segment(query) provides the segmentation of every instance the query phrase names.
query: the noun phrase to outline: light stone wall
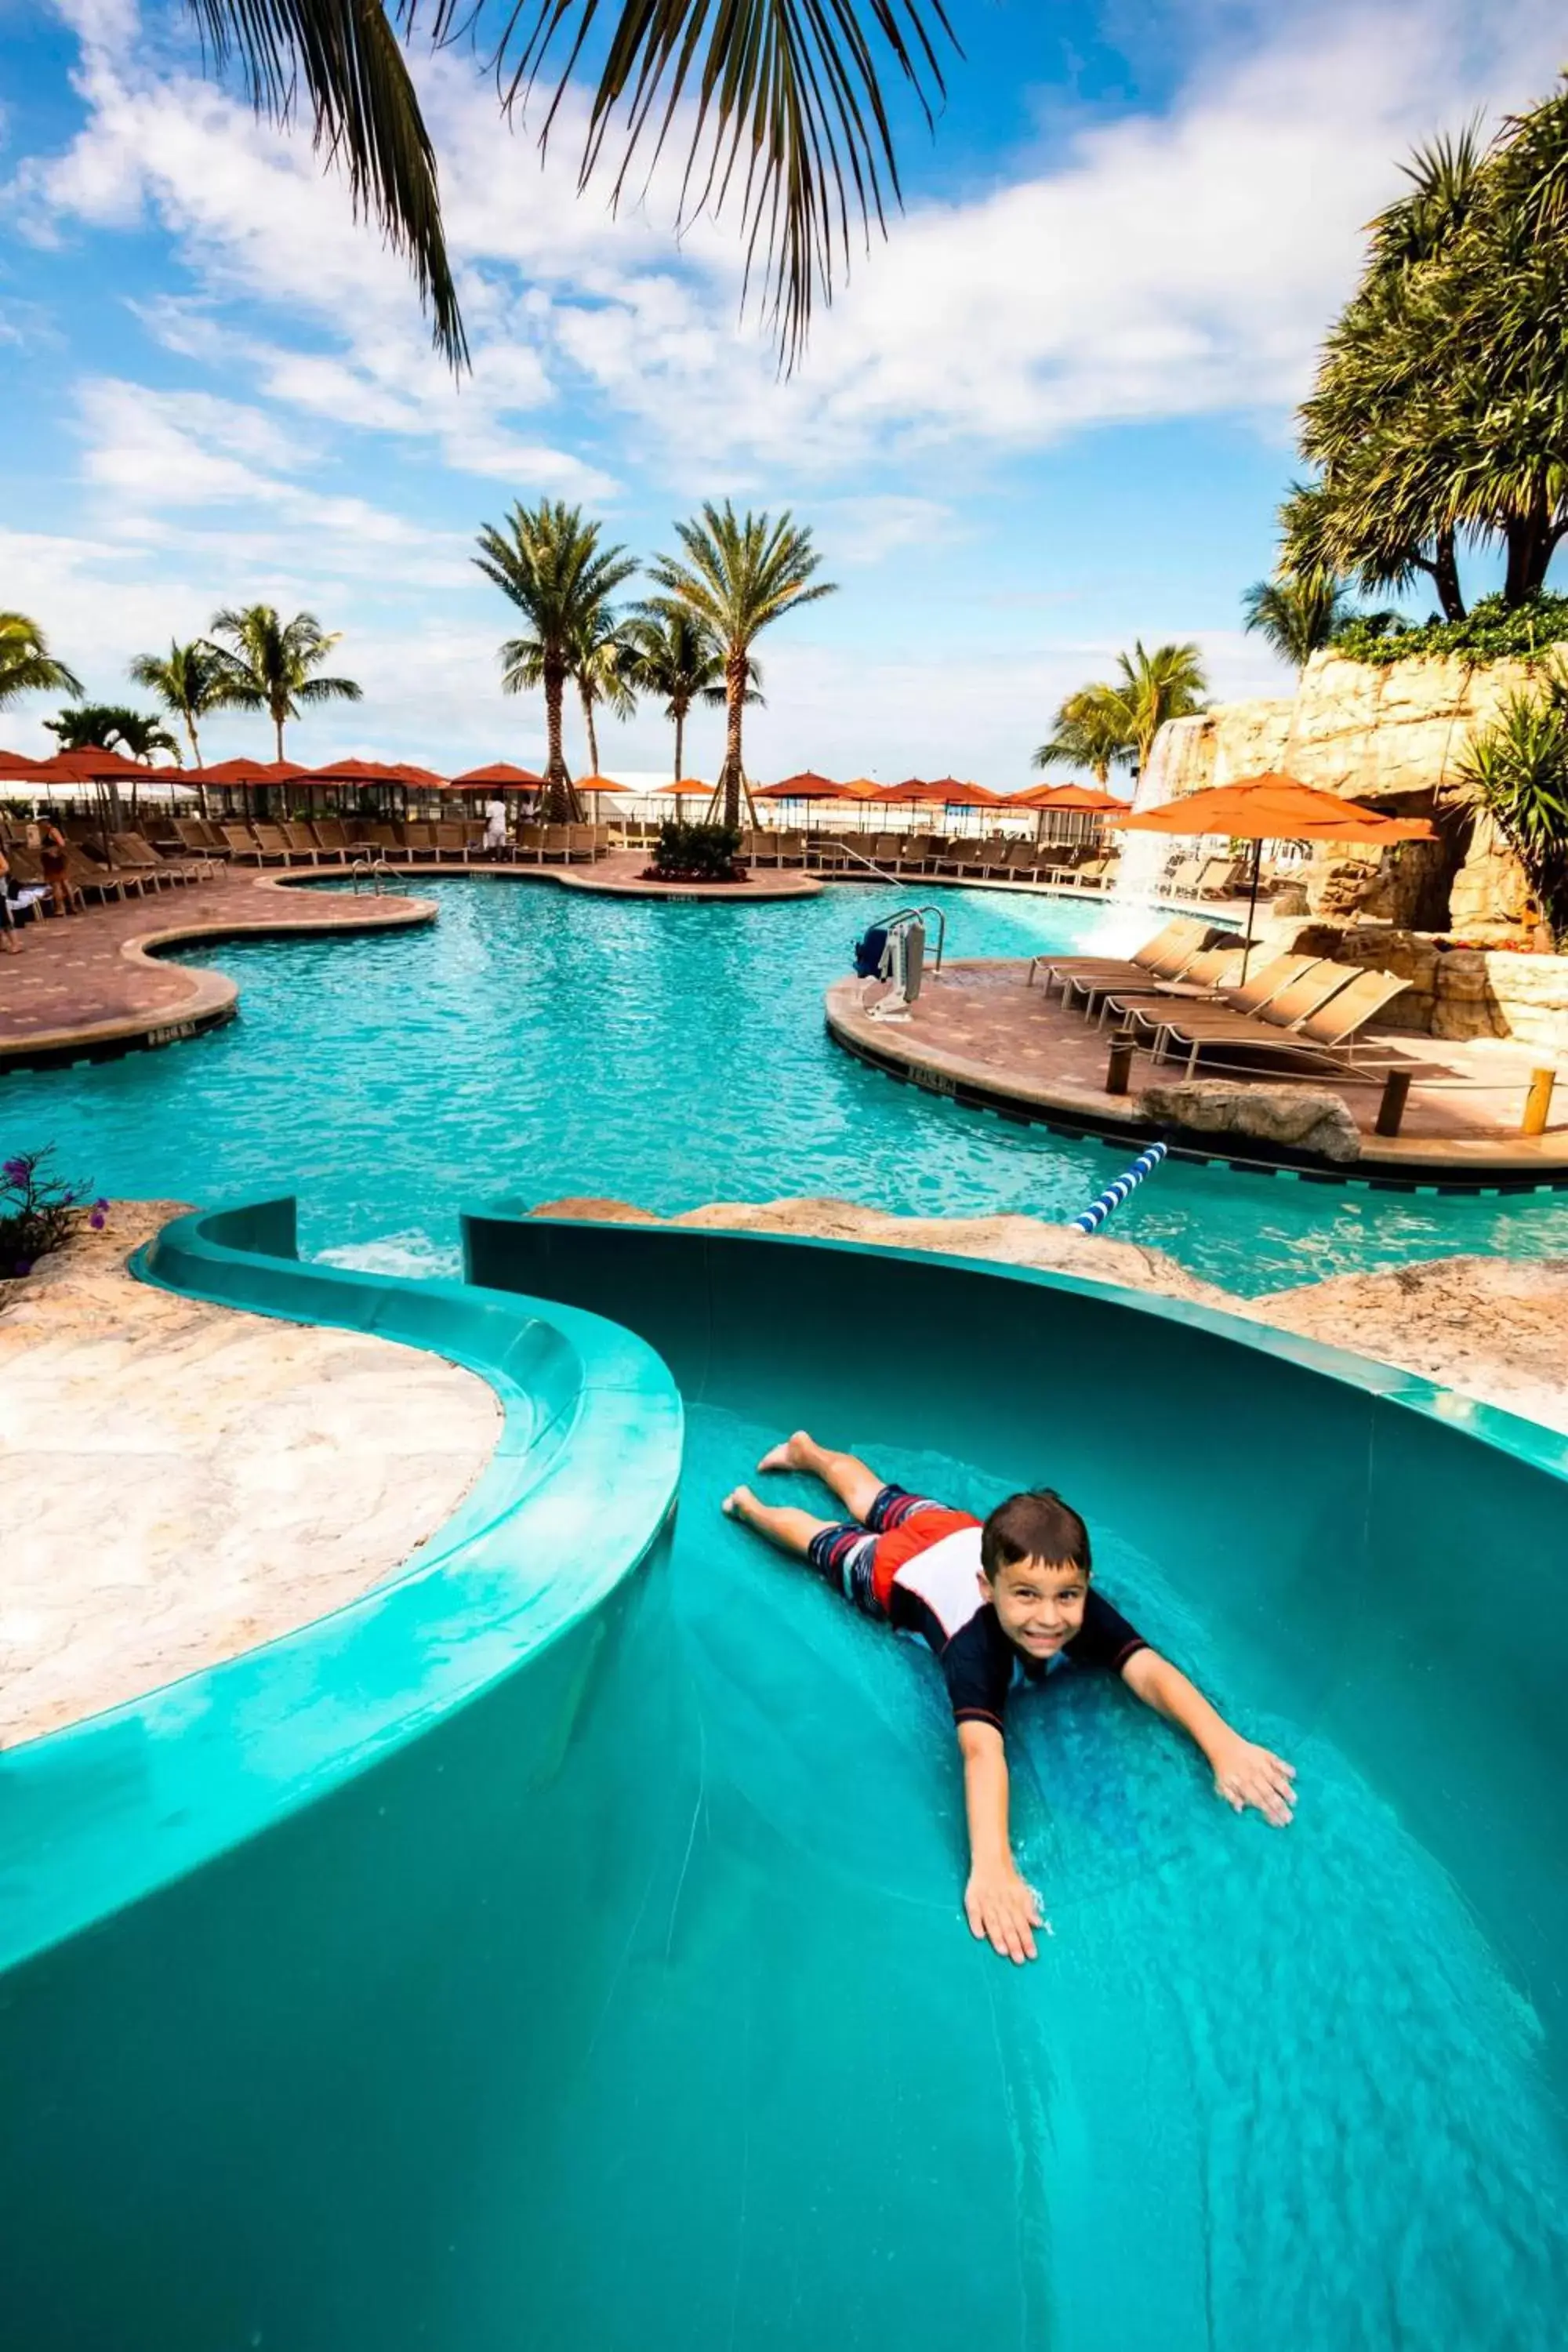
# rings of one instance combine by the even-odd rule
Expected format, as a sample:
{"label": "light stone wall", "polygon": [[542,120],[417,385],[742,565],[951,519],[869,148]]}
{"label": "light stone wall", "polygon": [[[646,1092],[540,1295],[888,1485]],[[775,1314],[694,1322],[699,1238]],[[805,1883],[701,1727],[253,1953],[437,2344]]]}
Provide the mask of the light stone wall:
{"label": "light stone wall", "polygon": [[[1176,795],[1273,770],[1319,789],[1357,797],[1426,799],[1451,782],[1473,730],[1493,719],[1504,698],[1528,685],[1540,667],[1517,659],[1473,668],[1458,657],[1418,659],[1375,667],[1325,651],[1311,657],[1294,697],[1226,703],[1163,729],[1155,754]],[[1529,939],[1538,919],[1524,875],[1488,817],[1481,816],[1449,897],[1449,928],[1458,936],[1503,947]],[[1343,915],[1358,903],[1363,911],[1396,921],[1416,914],[1395,866],[1382,875],[1357,870],[1353,855],[1333,850],[1315,858],[1306,877],[1312,911]],[[1413,887],[1422,861],[1401,852]]]}

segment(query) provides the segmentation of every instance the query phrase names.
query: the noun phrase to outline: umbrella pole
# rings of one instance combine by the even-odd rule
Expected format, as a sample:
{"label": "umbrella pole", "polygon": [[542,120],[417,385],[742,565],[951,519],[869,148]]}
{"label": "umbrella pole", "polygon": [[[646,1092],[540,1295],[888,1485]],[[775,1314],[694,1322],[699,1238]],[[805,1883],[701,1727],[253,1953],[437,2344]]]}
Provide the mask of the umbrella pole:
{"label": "umbrella pole", "polygon": [[1250,877],[1247,923],[1241,975],[1242,985],[1246,982],[1253,935],[1259,881],[1262,843],[1260,837],[1255,840]]}

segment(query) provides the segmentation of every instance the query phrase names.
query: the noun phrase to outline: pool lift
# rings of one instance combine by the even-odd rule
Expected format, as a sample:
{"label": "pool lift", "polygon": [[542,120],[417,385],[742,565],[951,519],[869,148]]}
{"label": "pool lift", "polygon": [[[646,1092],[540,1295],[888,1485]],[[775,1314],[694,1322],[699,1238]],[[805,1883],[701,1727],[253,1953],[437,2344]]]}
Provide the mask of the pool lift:
{"label": "pool lift", "polygon": [[941,974],[945,944],[945,914],[938,905],[929,904],[902,908],[874,921],[855,947],[856,975],[875,984],[887,984],[888,993],[868,1006],[869,1019],[902,1023],[910,1018],[908,1008],[918,999],[926,975],[927,917],[934,918],[937,936],[930,970],[932,979]]}

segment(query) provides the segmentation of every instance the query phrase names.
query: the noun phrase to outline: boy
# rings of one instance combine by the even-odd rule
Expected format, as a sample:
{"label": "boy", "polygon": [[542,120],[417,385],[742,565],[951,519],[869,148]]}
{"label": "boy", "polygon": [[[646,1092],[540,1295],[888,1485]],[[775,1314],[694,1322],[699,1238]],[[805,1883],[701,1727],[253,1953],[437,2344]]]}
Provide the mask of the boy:
{"label": "boy", "polygon": [[883,1482],[865,1463],[798,1433],[763,1455],[759,1471],[803,1471],[817,1476],[845,1506],[848,1520],[826,1521],[801,1508],[765,1505],[744,1485],[726,1497],[723,1510],[812,1567],[863,1612],[924,1639],[942,1664],[963,1755],[971,1864],[963,1905],[973,1934],[1017,1964],[1037,1957],[1036,1930],[1047,1927],[1038,1896],[1016,1870],[1011,1851],[1003,1722],[1010,1687],[1071,1664],[1113,1670],[1140,1699],[1181,1727],[1207,1758],[1217,1791],[1238,1813],[1251,1804],[1277,1827],[1291,1821],[1294,1768],[1232,1729],[1186,1676],[1152,1649],[1090,1583],[1090,1544],[1082,1519],[1050,1489],[1014,1495],[984,1521]]}

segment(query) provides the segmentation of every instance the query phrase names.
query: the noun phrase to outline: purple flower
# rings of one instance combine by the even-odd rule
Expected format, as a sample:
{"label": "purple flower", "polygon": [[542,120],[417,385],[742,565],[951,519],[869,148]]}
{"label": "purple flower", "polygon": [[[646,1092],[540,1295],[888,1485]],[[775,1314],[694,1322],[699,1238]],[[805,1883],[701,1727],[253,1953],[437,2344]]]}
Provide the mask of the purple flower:
{"label": "purple flower", "polygon": [[95,1209],[89,1221],[91,1229],[97,1231],[102,1231],[106,1223],[106,1218],[100,1212]]}
{"label": "purple flower", "polygon": [[19,1185],[26,1180],[27,1165],[24,1160],[14,1158],[5,1162],[0,1169],[0,1174],[8,1185]]}
{"label": "purple flower", "polygon": [[94,1213],[107,1213],[110,1204],[107,1198],[100,1197],[92,1204]]}

